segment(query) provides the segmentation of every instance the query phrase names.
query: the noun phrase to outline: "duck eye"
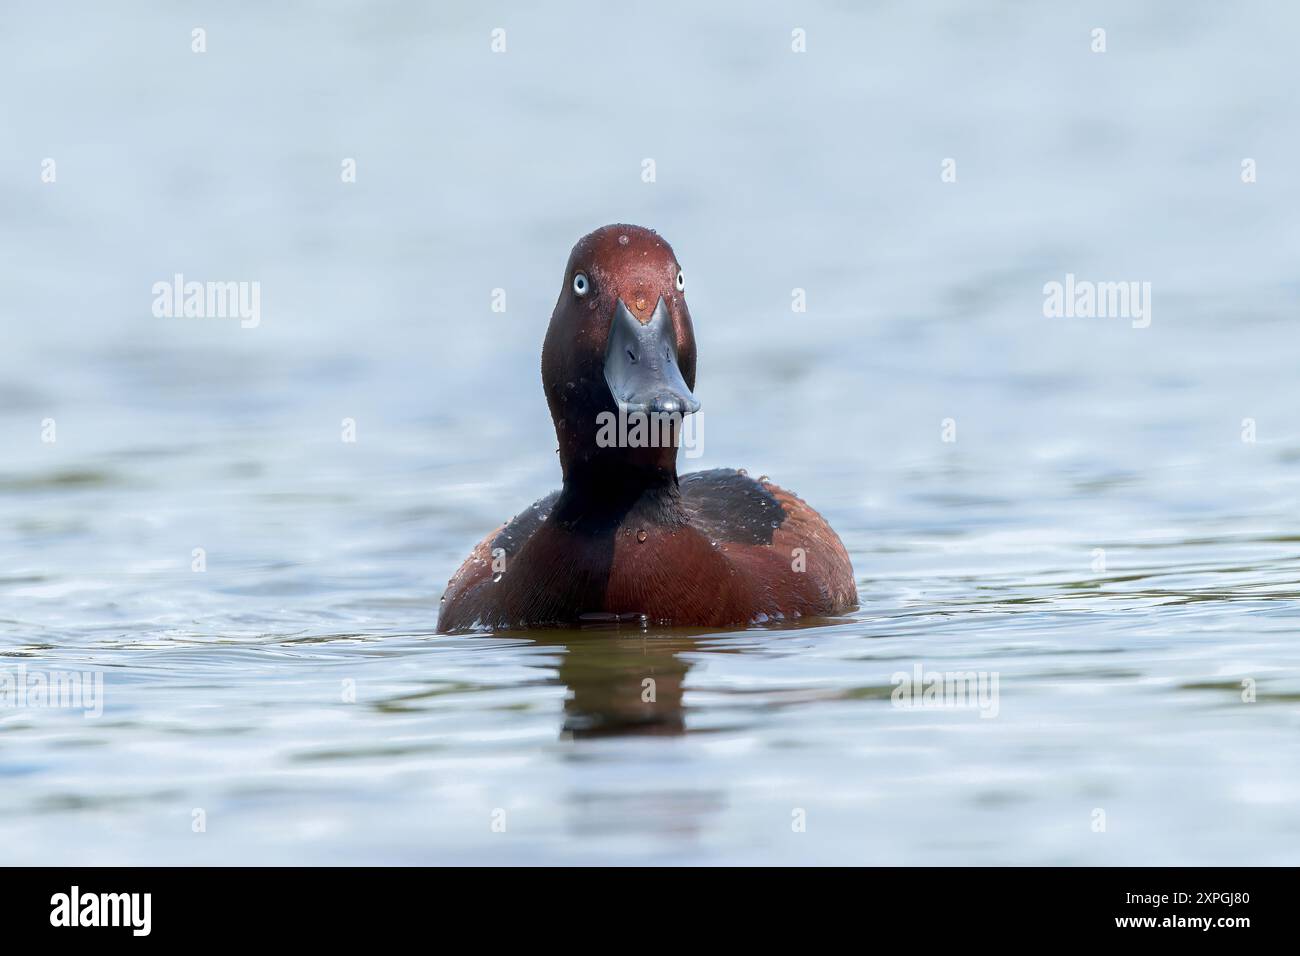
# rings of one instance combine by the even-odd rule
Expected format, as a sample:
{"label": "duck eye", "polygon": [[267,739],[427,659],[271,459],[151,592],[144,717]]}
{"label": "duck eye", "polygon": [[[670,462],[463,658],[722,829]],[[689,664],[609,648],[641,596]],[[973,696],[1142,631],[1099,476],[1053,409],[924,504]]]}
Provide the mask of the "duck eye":
{"label": "duck eye", "polygon": [[676,276],[676,288],[680,291],[684,291],[684,273],[679,269]]}
{"label": "duck eye", "polygon": [[589,280],[585,274],[580,272],[574,275],[573,284],[573,289],[576,295],[582,297],[588,293],[590,286]]}

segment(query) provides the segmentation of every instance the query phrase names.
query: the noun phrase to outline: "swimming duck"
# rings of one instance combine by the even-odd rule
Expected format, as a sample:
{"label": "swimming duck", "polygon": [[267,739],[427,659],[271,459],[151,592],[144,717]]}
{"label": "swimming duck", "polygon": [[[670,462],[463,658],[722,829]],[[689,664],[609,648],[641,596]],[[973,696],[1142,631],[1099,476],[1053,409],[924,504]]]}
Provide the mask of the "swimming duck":
{"label": "swimming duck", "polygon": [[[724,627],[839,613],[858,606],[849,554],[825,520],[802,500],[765,479],[750,478],[744,470],[719,469],[677,476],[676,460],[686,416],[696,413],[696,346],[681,267],[670,245],[651,229],[615,223],[588,234],[573,247],[543,347],[540,371],[556,433],[564,485],[482,540],[447,585],[438,622],[438,632],[629,622],[676,626]],[[655,441],[654,422],[667,422],[666,440]]]}

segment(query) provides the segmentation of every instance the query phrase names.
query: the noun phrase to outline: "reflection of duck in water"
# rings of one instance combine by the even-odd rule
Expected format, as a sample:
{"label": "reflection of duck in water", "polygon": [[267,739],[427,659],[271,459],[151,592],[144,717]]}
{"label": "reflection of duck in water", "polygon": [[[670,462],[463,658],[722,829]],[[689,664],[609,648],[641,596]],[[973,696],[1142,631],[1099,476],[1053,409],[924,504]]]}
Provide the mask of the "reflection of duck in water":
{"label": "reflection of duck in water", "polygon": [[[577,631],[535,632],[536,643],[559,652],[557,679],[567,687],[561,736],[589,743],[573,745],[568,751],[574,760],[622,760],[630,741],[611,751],[599,741],[622,736],[676,737],[688,733],[682,689],[693,662],[687,659],[698,648],[694,637],[677,632],[600,629]],[[623,772],[613,775],[598,771],[594,775],[574,774],[564,803],[568,829],[576,839],[625,841],[640,836],[673,841],[673,846],[689,852],[704,833],[714,832],[728,803],[726,791],[706,782]],[[657,750],[662,746],[675,747],[674,741],[642,742]]]}
{"label": "reflection of duck in water", "polygon": [[536,638],[539,645],[555,647],[563,652],[558,669],[558,680],[568,688],[562,731],[579,738],[625,735],[678,735],[686,732],[683,702],[683,682],[691,665],[679,655],[696,649],[692,638],[633,631],[599,630],[539,633]]}

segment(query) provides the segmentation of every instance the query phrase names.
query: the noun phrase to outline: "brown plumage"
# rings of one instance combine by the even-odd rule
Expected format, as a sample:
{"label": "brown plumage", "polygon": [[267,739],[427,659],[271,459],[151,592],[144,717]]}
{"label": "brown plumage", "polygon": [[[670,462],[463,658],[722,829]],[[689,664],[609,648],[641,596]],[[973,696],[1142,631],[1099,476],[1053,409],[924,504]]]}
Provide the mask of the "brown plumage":
{"label": "brown plumage", "polygon": [[[542,379],[557,433],[564,485],[479,543],[448,585],[438,623],[440,632],[575,624],[587,620],[646,619],[654,624],[722,627],[841,612],[857,606],[856,589],[849,557],[834,530],[801,499],[771,483],[728,469],[676,476],[680,416],[694,411],[695,341],[679,266],[671,247],[653,232],[636,226],[611,225],[585,236],[573,249],[543,348]],[[616,414],[662,413],[676,423],[669,441],[656,447],[617,447],[600,437],[601,413]]]}

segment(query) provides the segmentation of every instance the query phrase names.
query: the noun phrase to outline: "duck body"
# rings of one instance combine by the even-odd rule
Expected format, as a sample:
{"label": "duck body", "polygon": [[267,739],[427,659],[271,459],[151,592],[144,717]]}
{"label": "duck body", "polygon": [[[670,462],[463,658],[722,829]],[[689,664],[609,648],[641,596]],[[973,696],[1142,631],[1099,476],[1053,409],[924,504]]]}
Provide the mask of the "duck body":
{"label": "duck body", "polygon": [[597,438],[601,413],[685,415],[695,413],[695,343],[680,270],[670,247],[651,230],[616,224],[590,234],[575,246],[543,349],[543,380],[557,433],[564,485],[483,539],[447,585],[438,622],[441,633],[634,621],[665,626],[727,627],[841,613],[858,605],[849,555],[828,523],[801,499],[771,483],[728,468],[677,476],[678,436],[658,447],[612,447]]}
{"label": "duck body", "polygon": [[604,514],[562,490],[552,493],[481,541],[448,585],[439,622],[440,632],[644,620],[657,625],[725,627],[840,613],[856,606],[856,588],[849,558],[835,531],[801,499],[768,481],[757,481],[736,470],[718,469],[682,476],[676,485],[645,493]]}

